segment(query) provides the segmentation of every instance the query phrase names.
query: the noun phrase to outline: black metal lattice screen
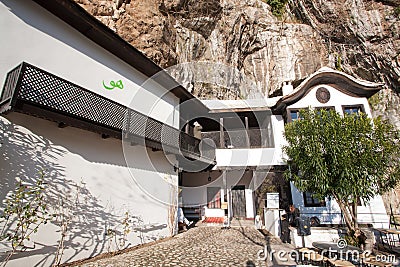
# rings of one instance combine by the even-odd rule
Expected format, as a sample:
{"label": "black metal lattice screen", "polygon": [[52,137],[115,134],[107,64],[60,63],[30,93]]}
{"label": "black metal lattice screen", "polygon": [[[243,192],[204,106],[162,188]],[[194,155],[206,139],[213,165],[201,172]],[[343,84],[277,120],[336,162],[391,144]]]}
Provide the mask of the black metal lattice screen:
{"label": "black metal lattice screen", "polygon": [[122,105],[107,99],[72,83],[64,80],[56,76],[46,73],[39,69],[31,65],[27,65],[24,70],[19,90],[19,98],[27,102],[38,104],[47,108],[69,114],[76,117],[121,130],[126,107]]}
{"label": "black metal lattice screen", "polygon": [[11,100],[12,97],[18,81],[19,75],[21,72],[22,64],[12,70],[7,74],[5,86],[4,86],[1,98],[0,100],[0,104]]}
{"label": "black metal lattice screen", "polygon": [[[93,130],[97,126],[119,132],[124,132],[127,137],[133,136],[141,139],[145,141],[151,141],[153,148],[160,149],[166,148],[171,152],[176,152],[181,151],[185,155],[193,156],[197,159],[201,159],[199,148],[200,140],[186,134],[172,127],[129,108],[52,74],[27,63],[23,63],[8,73],[0,104],[6,100],[11,99],[9,105],[14,105],[18,102],[26,104],[30,104],[43,110],[49,111],[49,114],[59,113],[72,118],[78,121],[93,124]],[[206,159],[209,161],[215,159]]]}

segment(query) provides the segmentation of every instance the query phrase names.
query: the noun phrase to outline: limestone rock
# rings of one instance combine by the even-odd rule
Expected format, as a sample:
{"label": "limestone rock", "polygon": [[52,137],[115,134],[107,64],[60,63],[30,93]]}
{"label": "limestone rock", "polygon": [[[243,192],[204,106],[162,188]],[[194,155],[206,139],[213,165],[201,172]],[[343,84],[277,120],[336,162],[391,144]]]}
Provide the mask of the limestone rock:
{"label": "limestone rock", "polygon": [[[285,15],[279,19],[273,16],[269,5],[260,0],[133,0],[75,0],[87,10],[158,64],[167,67],[180,63],[198,61],[209,61],[222,63],[236,68],[256,83],[259,91],[266,96],[277,94],[283,81],[300,81],[322,66],[335,67],[357,77],[373,81],[384,81],[390,89],[398,92],[400,84],[399,46],[400,21],[395,9],[399,0],[374,1],[368,0],[347,0],[331,1],[309,0],[290,0]],[[188,78],[193,75],[183,75]]]}

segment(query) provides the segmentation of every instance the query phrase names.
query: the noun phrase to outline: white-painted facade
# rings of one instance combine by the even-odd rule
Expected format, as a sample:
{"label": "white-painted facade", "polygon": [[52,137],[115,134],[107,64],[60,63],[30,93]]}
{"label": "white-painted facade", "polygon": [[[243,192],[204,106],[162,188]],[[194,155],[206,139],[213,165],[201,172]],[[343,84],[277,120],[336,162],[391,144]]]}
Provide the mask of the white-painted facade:
{"label": "white-painted facade", "polygon": [[[171,189],[171,180],[177,187],[177,176],[170,164],[161,152],[154,152],[142,146],[132,146],[128,148],[129,159],[135,160],[135,168],[126,168],[126,162],[120,140],[112,138],[102,139],[100,135],[72,127],[58,128],[56,123],[18,113],[13,113],[0,118],[0,125],[2,140],[0,151],[4,157],[1,164],[1,199],[17,185],[16,178],[27,183],[33,182],[38,176],[38,171],[44,170],[49,191],[47,197],[52,211],[57,212],[60,198],[69,206],[74,215],[67,234],[65,250],[62,262],[78,260],[116,249],[115,241],[110,241],[106,234],[108,230],[122,231],[121,224],[127,211],[134,224],[124,246],[144,243],[169,236],[175,231],[169,223],[169,207],[141,189],[137,184],[144,179],[154,181],[154,189],[160,194],[166,194],[159,198],[175,197]],[[31,237],[36,246],[25,251],[17,253],[17,259],[11,261],[10,266],[50,266],[53,262],[60,235],[60,229],[54,222],[41,227],[39,232]],[[9,243],[2,243],[1,252],[8,252]],[[76,196],[79,200],[79,204],[72,203]],[[117,234],[116,239],[123,238],[122,234]],[[77,197],[77,185],[80,192]],[[152,168],[157,167],[157,172]]]}
{"label": "white-painted facade", "polygon": [[[2,200],[14,188],[18,181],[33,182],[41,169],[45,169],[45,178],[49,188],[48,196],[51,208],[57,210],[61,199],[74,215],[66,237],[64,255],[61,262],[72,261],[93,256],[112,250],[116,250],[121,238],[126,238],[125,243],[118,248],[144,243],[174,234],[176,219],[175,210],[165,202],[178,202],[178,176],[176,168],[178,162],[174,155],[150,149],[139,145],[122,145],[121,141],[113,138],[104,139],[98,134],[72,127],[58,128],[57,123],[23,114],[13,112],[0,117],[1,152],[3,157],[0,167],[2,178],[0,182],[0,196]],[[66,23],[31,1],[0,0],[0,31],[8,33],[0,43],[0,82],[4,85],[6,73],[24,61],[29,63],[112,100],[124,105],[175,128],[179,128],[180,118],[180,99],[158,83],[148,81],[146,76],[89,39]],[[207,172],[182,173],[183,189],[180,201],[183,207],[199,206],[206,217],[234,217],[233,191],[238,185],[243,190],[245,218],[254,218],[256,214],[254,199],[254,191],[272,166],[284,165],[282,147],[285,143],[284,136],[284,118],[280,115],[270,115],[274,146],[269,148],[254,148],[244,149],[234,148],[216,149],[216,166]],[[60,237],[59,227],[53,222],[39,229],[25,252],[18,252],[8,266],[52,266]],[[326,104],[319,103],[315,96],[318,85],[304,97],[286,108],[297,109],[309,107],[333,107],[342,114],[342,105],[363,105],[365,113],[371,114],[367,99],[347,95],[325,84],[332,96]],[[386,227],[388,220],[381,197],[377,197],[367,206],[359,207],[360,223],[371,223],[379,227]],[[327,207],[311,208],[305,207],[301,192],[292,186],[293,201],[300,209],[303,214],[311,214],[314,210],[324,215],[320,221],[324,223],[337,223],[340,217],[328,213],[339,211],[335,201],[327,201]],[[220,188],[220,208],[208,208],[207,190],[212,187]],[[126,237],[121,234],[124,230],[122,224],[127,211],[134,225]],[[124,89],[106,90],[102,84],[121,80]],[[7,252],[9,245],[3,242],[0,251]],[[235,108],[237,103],[230,101],[229,106]],[[115,231],[116,235],[110,238],[109,231]],[[269,104],[259,104],[264,108]],[[79,199],[77,204],[72,199]]]}
{"label": "white-painted facade", "polygon": [[[253,172],[253,177],[257,177],[257,172],[262,171],[268,172],[270,166],[285,165],[285,156],[282,151],[282,147],[286,144],[284,137],[284,119],[279,115],[271,115],[271,121],[275,148],[251,148],[249,149],[233,148],[216,149],[216,158],[217,164],[213,170],[221,170],[233,168],[239,171],[251,167],[258,167]],[[343,114],[345,107],[361,107],[362,111],[371,116],[371,111],[366,97],[359,97],[342,92],[329,85],[324,84],[322,85],[316,85],[309,89],[305,95],[297,101],[286,107],[288,120],[290,123],[290,111],[304,109],[309,107],[318,108],[334,108],[338,113]],[[318,216],[323,224],[337,224],[341,223],[341,217],[340,210],[337,203],[333,200],[326,200],[326,207],[308,207],[304,202],[303,193],[298,191],[291,183],[291,189],[292,201],[300,210],[303,215],[309,217]],[[387,227],[389,222],[381,196],[376,196],[371,202],[358,208],[359,218],[359,223],[371,224],[375,227]],[[202,190],[198,188],[194,190],[187,188],[183,189],[184,195],[183,199],[187,200],[190,205],[199,205],[206,206],[207,200],[207,195],[206,186]],[[230,101],[205,101],[208,106],[214,110],[214,112],[228,108],[234,109],[245,108],[246,104],[245,101]],[[246,218],[254,218],[255,213],[248,210],[254,210],[254,204],[251,209],[249,203],[254,202],[253,195],[248,191],[246,193]],[[321,103],[317,98],[317,90],[322,87],[328,90],[330,95],[329,100],[325,103]],[[226,214],[220,210],[217,212],[206,208],[205,216],[216,217]],[[203,178],[198,178],[193,174],[187,174],[192,180],[205,179],[210,176],[206,173],[200,174]],[[252,109],[267,106],[259,101],[256,103],[250,103]],[[229,175],[227,175],[228,186],[228,190],[238,183],[229,182]],[[254,190],[254,185],[249,182],[247,190]],[[234,216],[229,207],[229,216]],[[290,90],[293,95],[296,91]],[[223,188],[222,179],[220,187]],[[230,207],[233,203],[228,203]]]}
{"label": "white-painted facade", "polygon": [[265,229],[273,235],[275,236],[279,236],[281,235],[280,218],[282,210],[276,209],[264,209],[264,215]]}
{"label": "white-painted facade", "polygon": [[[303,193],[296,188],[292,183],[291,186],[291,190],[293,203],[299,208],[301,214],[308,217],[312,217],[317,216],[322,224],[343,224],[340,207],[334,199],[325,199],[326,206],[322,207],[306,207],[304,202]],[[389,220],[381,195],[376,195],[367,205],[358,206],[357,210],[358,214],[358,222],[361,224],[372,224],[376,228],[389,228]]]}
{"label": "white-painted facade", "polygon": [[[308,90],[300,98],[285,107],[287,120],[290,124],[291,111],[296,111],[310,107],[315,108],[325,108],[334,109],[340,114],[344,115],[344,109],[350,107],[358,107],[369,116],[371,117],[371,110],[366,97],[359,97],[356,93],[348,91],[347,87],[340,90],[331,85],[325,84],[314,84],[311,88],[307,88],[307,83],[322,73],[327,76],[332,75],[344,76],[345,82],[342,81],[341,86],[346,82],[351,86],[361,86],[370,87],[377,86],[371,83],[357,80],[349,76],[330,69],[324,68],[313,75],[295,90],[287,90],[288,97],[297,94],[303,90]],[[213,170],[234,169],[238,171],[251,167],[258,167],[253,172],[253,178],[259,176],[258,172],[268,172],[270,166],[285,165],[285,156],[282,152],[282,146],[287,145],[284,136],[284,119],[279,115],[271,115],[271,121],[274,139],[274,148],[258,148],[244,149],[234,147],[221,149],[216,149],[216,158],[217,164]],[[326,205],[323,207],[318,207],[306,205],[303,194],[291,183],[291,190],[292,201],[300,210],[303,215],[309,217],[318,216],[322,224],[340,224],[342,218],[338,204],[333,200],[326,199]],[[375,227],[388,227],[389,221],[381,196],[376,196],[370,202],[358,207],[359,223],[366,224],[371,224]],[[205,101],[206,105],[215,112],[222,112],[226,109],[239,110],[246,107],[246,101],[217,101]],[[204,207],[207,202],[207,194],[205,186],[203,190],[199,189],[184,188],[184,198],[190,202],[190,205],[199,205],[201,202]],[[247,184],[246,201],[246,208],[248,208],[250,202],[254,202],[253,197],[249,190],[255,190],[260,183],[252,184]],[[327,101],[319,101],[317,97],[317,91],[322,87],[330,93]],[[264,108],[269,104],[259,102],[249,102],[250,109]],[[279,232],[278,226],[273,223],[276,219],[270,220],[264,222],[270,227],[273,232]],[[206,210],[205,216],[213,217],[219,214],[221,216],[225,214],[220,209],[218,212]],[[231,199],[231,192],[228,192],[228,201],[229,207],[232,206]],[[251,218],[256,213],[246,212],[246,217]],[[272,211],[269,211],[267,218],[277,215]],[[203,176],[203,180],[210,176],[206,173],[196,175]],[[230,217],[234,216],[230,208],[228,208]],[[227,190],[233,187],[235,183],[231,183]],[[236,181],[236,186],[241,184]],[[227,175],[227,181],[229,181],[229,175]],[[286,88],[291,85],[285,84]],[[193,174],[187,174],[188,177]],[[274,105],[278,102],[274,101]],[[221,179],[221,187],[223,186]]]}
{"label": "white-painted facade", "polygon": [[[371,112],[369,104],[367,98],[361,97],[351,96],[340,91],[328,85],[318,85],[314,87],[301,99],[297,102],[291,105],[287,106],[288,110],[293,109],[304,109],[309,107],[316,108],[329,108],[333,107],[339,114],[343,114],[343,107],[348,106],[355,106],[362,105],[366,114],[371,118]],[[317,100],[316,94],[317,90],[322,87],[328,89],[330,93],[330,98],[328,102],[322,103]]]}
{"label": "white-painted facade", "polygon": [[[73,127],[59,128],[57,123],[27,115],[13,112],[0,116],[0,152],[3,156],[0,166],[0,194],[1,200],[15,188],[18,180],[32,184],[38,176],[38,171],[44,170],[44,179],[48,185],[47,198],[51,212],[58,213],[62,202],[72,217],[65,239],[65,249],[61,263],[73,261],[94,256],[98,254],[152,241],[175,234],[176,228],[176,210],[167,203],[177,203],[178,176],[173,166],[178,165],[175,155],[153,150],[142,146],[122,145],[121,140],[112,138],[102,139],[101,135]],[[23,62],[27,62],[87,89],[124,105],[175,128],[179,128],[179,98],[161,85],[147,79],[145,75],[87,38],[82,34],[32,1],[22,1],[0,0],[0,30],[5,37],[0,43],[0,83],[3,87],[7,72]],[[52,266],[61,235],[59,226],[53,221],[39,228],[38,233],[31,236],[24,252],[17,252],[7,266]],[[123,89],[106,90],[102,85],[119,80],[124,84]],[[128,235],[124,236],[123,222],[127,212],[131,222]],[[10,249],[10,243],[2,242],[0,246],[0,257],[5,256]]]}
{"label": "white-painted facade", "polygon": [[[179,128],[179,99],[163,87],[151,80],[131,66],[90,40],[82,34],[32,1],[24,1],[2,0],[0,4],[0,30],[9,37],[3,39],[0,43],[1,54],[0,61],[1,84],[5,83],[5,74],[24,61],[56,75],[105,97],[115,101],[176,128]],[[103,81],[107,86],[112,81],[119,81],[123,81],[124,89],[116,88],[112,90],[108,90],[103,87]]]}
{"label": "white-painted facade", "polygon": [[285,143],[285,140],[283,136],[284,130],[284,121],[281,115],[271,115],[271,129],[273,133],[273,138],[274,148],[232,148],[216,149],[216,158],[217,164],[213,169],[219,169],[227,167],[261,167],[268,167],[276,165],[284,165],[282,147]]}
{"label": "white-painted facade", "polygon": [[[290,117],[290,110],[297,110],[310,107],[315,108],[334,108],[339,113],[343,115],[344,111],[343,112],[344,107],[355,106],[353,107],[361,106],[363,112],[364,112],[371,118],[371,110],[367,98],[353,96],[344,93],[328,85],[317,85],[312,88],[305,96],[295,103],[287,106],[288,114],[287,116]],[[293,203],[299,208],[301,213],[309,217],[316,216],[320,219],[321,223],[328,224],[337,224],[342,223],[340,209],[336,201],[327,199],[326,200],[326,207],[307,207],[304,202],[303,193],[298,190],[292,183],[291,188]],[[366,224],[372,224],[374,227],[385,228],[389,227],[389,219],[385,209],[382,197],[379,195],[373,198],[369,203],[358,207],[358,217],[359,223]],[[319,102],[316,96],[316,91],[322,87],[326,88],[330,94],[330,98],[328,102],[324,103]]]}
{"label": "white-painted facade", "polygon": [[[197,207],[201,209],[203,217],[223,217],[228,214],[233,216],[231,193],[233,187],[238,186],[244,186],[244,200],[243,204],[245,208],[245,218],[255,218],[255,212],[253,196],[253,190],[251,187],[251,182],[253,178],[253,172],[242,169],[237,169],[233,170],[224,171],[216,170],[208,172],[190,173],[183,173],[182,177],[183,179],[181,205],[185,207]],[[209,198],[207,200],[207,188],[212,188],[214,187],[220,189],[220,198],[221,208],[208,207]],[[226,177],[226,183],[224,183],[224,174]],[[222,208],[225,204],[227,209]],[[223,198],[225,194],[227,198]]]}
{"label": "white-painted facade", "polygon": [[[274,115],[270,114],[268,119],[270,119],[270,127],[267,129],[273,133],[269,135],[272,139],[273,147],[245,148],[235,148],[234,146],[216,149],[216,164],[210,173],[206,172],[198,173],[183,173],[183,181],[182,206],[197,206],[204,211],[201,213],[206,217],[222,217],[227,216],[231,218],[237,216],[233,210],[232,189],[236,186],[245,186],[243,194],[244,198],[243,202],[246,212],[244,217],[248,219],[254,219],[256,215],[254,193],[260,184],[259,181],[264,179],[271,166],[284,165],[282,147],[285,141],[283,136],[284,128],[284,118],[280,115]],[[264,108],[267,115],[269,111],[267,107],[268,103],[263,99],[255,100],[206,100],[202,102],[214,112],[218,113],[224,110],[237,110],[246,109],[255,111],[260,108]],[[208,203],[207,198],[207,187],[221,187],[221,196],[226,195],[227,209],[219,208],[207,208]],[[223,171],[226,171],[226,187],[223,181]],[[204,186],[198,186],[194,183],[200,183]],[[211,182],[207,180],[211,176]],[[264,123],[259,122],[260,126]],[[216,179],[217,183],[213,182]]]}

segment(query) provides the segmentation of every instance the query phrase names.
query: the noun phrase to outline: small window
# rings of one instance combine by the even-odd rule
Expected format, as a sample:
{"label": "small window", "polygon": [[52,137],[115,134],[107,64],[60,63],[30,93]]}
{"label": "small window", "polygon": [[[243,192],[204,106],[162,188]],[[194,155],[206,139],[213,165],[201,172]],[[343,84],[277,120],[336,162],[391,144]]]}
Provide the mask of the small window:
{"label": "small window", "polygon": [[221,188],[219,187],[207,187],[207,207],[210,208],[221,208]]}
{"label": "small window", "polygon": [[362,105],[358,105],[356,106],[344,106],[342,107],[343,109],[344,114],[350,114],[348,115],[354,114],[358,114],[362,112],[364,112],[363,107]]}
{"label": "small window", "polygon": [[304,192],[303,194],[304,202],[305,207],[322,207],[326,206],[325,200],[322,200],[322,201],[317,198],[314,198],[312,193],[308,192]]}
{"label": "small window", "polygon": [[300,110],[290,110],[290,121],[295,121],[301,119],[300,112]]}
{"label": "small window", "polygon": [[[302,119],[300,112],[301,109],[292,109],[294,110],[289,110],[290,114],[290,118],[289,122],[297,121],[298,120]],[[314,107],[316,108],[314,109],[318,111],[323,109],[326,110],[334,110],[335,108],[331,106],[328,106],[324,107]]]}

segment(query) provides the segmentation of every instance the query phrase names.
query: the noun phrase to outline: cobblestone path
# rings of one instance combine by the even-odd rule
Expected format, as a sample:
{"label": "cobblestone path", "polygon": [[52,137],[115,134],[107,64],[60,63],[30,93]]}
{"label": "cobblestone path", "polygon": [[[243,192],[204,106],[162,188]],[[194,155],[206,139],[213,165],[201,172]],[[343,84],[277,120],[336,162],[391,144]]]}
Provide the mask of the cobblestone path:
{"label": "cobblestone path", "polygon": [[[113,257],[100,259],[92,262],[84,263],[80,266],[91,267],[99,266],[106,267],[129,266],[247,266],[279,266],[265,260],[260,260],[258,256],[258,252],[263,249],[268,242],[270,247],[280,246],[280,242],[274,239],[270,240],[263,235],[253,227],[237,227],[229,229],[221,229],[221,227],[195,227],[170,239],[148,246],[136,249]],[[292,264],[278,265],[281,266],[287,266]]]}

